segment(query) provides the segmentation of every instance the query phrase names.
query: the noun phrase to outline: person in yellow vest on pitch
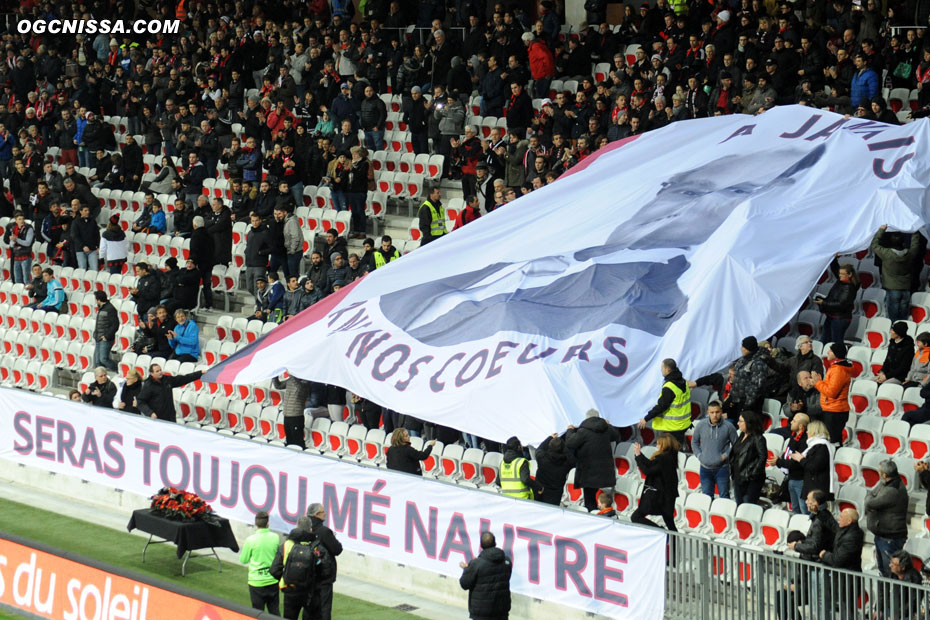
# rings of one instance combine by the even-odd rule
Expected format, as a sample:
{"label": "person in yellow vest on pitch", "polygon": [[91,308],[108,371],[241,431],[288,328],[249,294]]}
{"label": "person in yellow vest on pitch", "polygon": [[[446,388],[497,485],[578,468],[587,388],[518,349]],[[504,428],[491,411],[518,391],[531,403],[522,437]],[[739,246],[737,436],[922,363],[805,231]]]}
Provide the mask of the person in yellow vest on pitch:
{"label": "person in yellow vest on pitch", "polygon": [[421,246],[425,245],[447,233],[446,226],[446,218],[445,211],[440,200],[441,192],[438,183],[431,189],[427,200],[423,202],[418,211],[419,229],[421,233]]}
{"label": "person in yellow vest on pitch", "polygon": [[517,437],[512,437],[505,443],[503,458],[500,467],[499,481],[501,489],[501,494],[510,497],[533,500],[535,490],[542,494],[542,486],[531,477],[529,461],[523,455],[523,448],[520,441]]}
{"label": "person in yellow vest on pitch", "polygon": [[690,389],[678,368],[674,359],[664,359],[661,365],[661,372],[665,379],[660,396],[657,403],[638,424],[640,429],[645,428],[647,422],[651,420],[653,429],[658,432],[665,431],[674,436],[680,445],[685,445],[685,432],[691,427],[691,398]]}

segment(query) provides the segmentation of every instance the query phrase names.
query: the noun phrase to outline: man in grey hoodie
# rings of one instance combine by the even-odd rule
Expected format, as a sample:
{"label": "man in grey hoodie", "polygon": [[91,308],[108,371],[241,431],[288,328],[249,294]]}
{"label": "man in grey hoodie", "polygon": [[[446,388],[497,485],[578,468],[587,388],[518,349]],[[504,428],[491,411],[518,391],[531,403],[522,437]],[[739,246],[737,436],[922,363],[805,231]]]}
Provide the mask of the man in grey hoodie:
{"label": "man in grey hoodie", "polygon": [[713,499],[716,486],[721,498],[729,498],[729,486],[730,474],[727,462],[731,449],[737,440],[737,432],[734,426],[724,421],[722,406],[717,400],[708,404],[706,418],[699,421],[694,430],[692,438],[692,449],[700,464],[700,477],[702,492]]}

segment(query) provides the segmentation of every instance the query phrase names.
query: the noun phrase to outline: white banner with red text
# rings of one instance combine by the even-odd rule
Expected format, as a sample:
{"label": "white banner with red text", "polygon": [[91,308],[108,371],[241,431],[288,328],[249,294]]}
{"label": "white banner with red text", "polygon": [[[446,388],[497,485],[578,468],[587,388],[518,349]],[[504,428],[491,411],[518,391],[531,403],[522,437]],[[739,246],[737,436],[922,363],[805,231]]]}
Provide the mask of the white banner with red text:
{"label": "white banner with red text", "polygon": [[167,485],[200,494],[220,515],[250,524],[258,510],[269,511],[273,529],[287,532],[310,503],[323,503],[330,526],[347,549],[445,575],[460,576],[459,562],[471,560],[479,551],[479,537],[484,530],[494,533],[500,546],[513,557],[512,592],[618,618],[633,620],[661,620],[664,608],[665,533],[631,526],[608,519],[515,499],[371,467],[365,467],[305,453],[16,390],[0,389],[0,458],[146,496]]}

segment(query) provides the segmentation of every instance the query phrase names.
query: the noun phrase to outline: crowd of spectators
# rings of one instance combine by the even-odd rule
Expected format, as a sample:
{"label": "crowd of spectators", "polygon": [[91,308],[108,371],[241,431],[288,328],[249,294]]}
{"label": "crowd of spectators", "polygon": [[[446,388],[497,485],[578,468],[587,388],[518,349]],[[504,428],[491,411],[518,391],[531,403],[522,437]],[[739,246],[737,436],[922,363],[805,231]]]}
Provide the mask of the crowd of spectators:
{"label": "crowd of spectators", "polygon": [[[256,302],[248,317],[279,323],[400,255],[389,236],[367,237],[366,200],[374,182],[373,154],[385,149],[389,93],[401,97],[400,114],[414,152],[443,155],[442,178],[460,182],[465,201],[456,228],[551,182],[605,144],[688,119],[737,113],[760,114],[777,105],[799,103],[895,124],[900,123],[883,89],[917,89],[916,117],[930,109],[930,34],[914,26],[913,4],[835,1],[827,2],[666,0],[627,5],[608,26],[606,0],[586,1],[587,22],[563,31],[562,7],[555,4],[368,0],[362,4],[288,1],[190,3],[180,34],[147,36],[2,34],[5,59],[0,66],[0,217],[12,217],[4,238],[15,282],[28,285],[35,307],[54,313],[67,307],[63,289],[51,269],[33,263],[32,243],[44,241],[52,264],[117,273],[132,268],[139,279],[132,292],[141,320],[139,352],[184,362],[200,360],[199,328],[185,310],[213,308],[210,273],[233,260],[233,225],[246,222],[244,257],[245,286]],[[858,570],[863,538],[854,509],[827,518],[836,487],[832,464],[848,415],[849,366],[843,342],[859,282],[853,266],[835,263],[836,285],[816,303],[826,316],[827,368],[803,338],[790,353],[749,336],[727,376],[713,375],[688,381],[690,387],[709,386],[718,394],[693,432],[691,447],[676,433],[659,434],[657,450],[647,455],[637,442],[636,461],[648,484],[633,520],[648,525],[656,514],[673,530],[679,450],[692,449],[701,462],[701,490],[742,503],[760,502],[768,465],[785,471],[784,502],[813,519],[810,534],[791,547],[827,565]],[[587,508],[610,517],[616,473],[610,442],[639,435],[639,429],[616,429],[592,411],[585,422],[547,440],[536,452],[538,470],[531,480],[523,446],[514,438],[503,445],[410,418],[355,397],[355,411],[363,424],[393,432],[387,466],[414,474],[431,451],[410,448],[411,435],[503,450],[508,494],[558,505],[570,469]],[[888,356],[877,381],[926,386],[930,370],[930,333],[907,335],[907,301],[916,284],[925,245],[920,235],[904,236],[882,229],[873,242],[893,326]],[[110,377],[115,309],[101,293],[94,337],[98,350],[94,383],[78,400],[174,420],[170,389],[200,375],[169,377],[156,365],[145,382],[132,370],[118,391]],[[887,461],[863,508],[883,574],[904,575],[907,501],[893,461]],[[168,234],[190,240],[189,261],[127,265],[128,241],[118,217],[99,222],[98,189],[143,191],[146,198],[130,232]],[[294,215],[309,186],[330,187],[334,209],[352,212],[347,237],[363,242],[355,252],[336,230],[327,230],[317,244]],[[326,407],[341,420],[345,390],[290,378],[284,410],[289,443],[302,443],[304,406]],[[788,419],[785,452],[769,459],[758,413],[766,397],[781,401]],[[418,220],[424,244],[446,233],[440,185],[427,189]],[[106,16],[105,7],[22,2],[18,12],[25,18]],[[122,18],[174,16],[175,6],[159,0],[116,5]],[[226,170],[232,198],[208,196],[202,190]],[[125,117],[128,131],[119,142],[105,117]],[[153,178],[144,179],[144,152],[158,156]],[[475,117],[504,119],[485,134]],[[930,420],[930,404],[911,416],[914,423]],[[63,173],[45,159],[55,147]],[[921,463],[916,473],[929,485],[930,474]]]}

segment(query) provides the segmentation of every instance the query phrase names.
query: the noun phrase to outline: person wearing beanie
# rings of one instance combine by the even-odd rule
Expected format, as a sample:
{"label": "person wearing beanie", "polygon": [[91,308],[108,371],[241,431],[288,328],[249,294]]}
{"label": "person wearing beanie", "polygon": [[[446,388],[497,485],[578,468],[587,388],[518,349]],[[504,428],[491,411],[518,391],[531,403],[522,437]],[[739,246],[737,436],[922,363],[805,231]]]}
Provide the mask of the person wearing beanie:
{"label": "person wearing beanie", "polygon": [[597,409],[589,409],[585,415],[585,419],[577,428],[569,424],[565,437],[565,445],[569,452],[574,453],[576,461],[574,484],[575,488],[582,488],[585,508],[590,512],[596,509],[597,505],[596,501],[597,493],[601,488],[613,488],[616,483],[617,471],[614,464],[611,443],[620,440],[619,430],[600,417]]}
{"label": "person wearing beanie", "polygon": [[118,215],[114,215],[109,218],[105,231],[101,234],[99,253],[100,261],[104,262],[110,274],[120,274],[127,260],[129,245],[127,237],[119,225],[120,219]]}
{"label": "person wearing beanie", "polygon": [[510,437],[504,447],[503,457],[500,469],[499,483],[501,488],[501,494],[508,497],[533,500],[535,491],[541,494],[543,489],[541,484],[531,478],[529,461],[523,455],[523,447],[517,437]]}
{"label": "person wearing beanie", "polygon": [[767,350],[759,347],[757,340],[753,335],[742,339],[741,346],[742,357],[734,363],[733,379],[730,392],[724,404],[724,410],[729,420],[736,420],[740,412],[744,410],[760,411],[764,396],[763,388],[771,366],[774,360],[770,356]]}
{"label": "person wearing beanie", "polygon": [[831,443],[842,444],[842,433],[849,417],[848,394],[854,371],[853,366],[846,358],[847,348],[845,344],[841,342],[830,343],[826,359],[829,365],[825,378],[815,371],[811,373],[814,382],[814,387],[820,394],[820,402],[823,413],[823,421],[829,432]]}
{"label": "person wearing beanie", "polygon": [[875,379],[878,383],[903,384],[910,369],[914,354],[914,340],[908,333],[908,325],[903,320],[893,323],[889,336],[889,342],[886,352],[885,360],[880,371]]}
{"label": "person wearing beanie", "polygon": [[825,316],[822,336],[825,342],[840,342],[844,340],[846,331],[852,319],[852,314],[860,283],[854,267],[850,264],[840,265],[835,257],[830,266],[830,270],[837,279],[825,298],[815,298],[814,301]]}

